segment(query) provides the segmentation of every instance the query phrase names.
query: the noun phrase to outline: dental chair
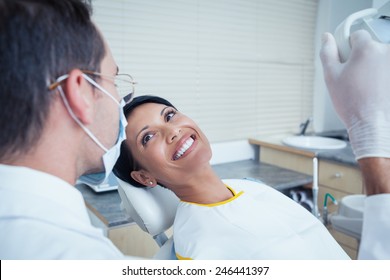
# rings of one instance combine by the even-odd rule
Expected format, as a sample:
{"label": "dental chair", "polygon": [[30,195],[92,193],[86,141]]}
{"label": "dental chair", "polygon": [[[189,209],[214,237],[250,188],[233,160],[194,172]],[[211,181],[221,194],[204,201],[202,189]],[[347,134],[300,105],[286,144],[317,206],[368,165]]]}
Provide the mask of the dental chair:
{"label": "dental chair", "polygon": [[176,259],[172,237],[168,238],[165,231],[169,229],[173,224],[179,199],[173,192],[165,188],[158,186],[151,188],[147,187],[143,188],[135,187],[124,181],[118,178],[118,190],[121,200],[121,207],[129,217],[132,220],[145,232],[151,235],[160,248],[156,255],[155,254],[154,259]]}

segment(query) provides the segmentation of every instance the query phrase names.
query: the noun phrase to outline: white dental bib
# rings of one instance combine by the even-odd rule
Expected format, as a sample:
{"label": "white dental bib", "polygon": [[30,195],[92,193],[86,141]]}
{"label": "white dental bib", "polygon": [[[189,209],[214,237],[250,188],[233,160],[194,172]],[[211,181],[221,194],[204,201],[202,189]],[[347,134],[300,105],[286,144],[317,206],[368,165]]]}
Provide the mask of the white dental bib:
{"label": "white dental bib", "polygon": [[248,180],[231,179],[223,181],[236,193],[233,198],[217,204],[205,205],[185,202],[181,201],[178,207],[174,224],[174,241],[176,254],[179,259],[298,259],[304,260],[311,259],[350,259],[347,255],[325,228],[313,215],[301,206],[283,194],[266,185]]}

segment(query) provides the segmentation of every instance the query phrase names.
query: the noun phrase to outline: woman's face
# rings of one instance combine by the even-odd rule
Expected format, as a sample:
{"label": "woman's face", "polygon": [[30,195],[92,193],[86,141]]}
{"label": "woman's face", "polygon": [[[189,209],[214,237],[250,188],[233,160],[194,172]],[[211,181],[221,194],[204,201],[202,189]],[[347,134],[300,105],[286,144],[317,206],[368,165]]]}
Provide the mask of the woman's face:
{"label": "woman's face", "polygon": [[155,180],[166,186],[170,186],[182,183],[198,170],[202,170],[204,163],[208,165],[212,154],[210,145],[206,137],[194,121],[189,118],[175,109],[166,105],[154,103],[146,103],[137,107],[128,117],[128,125],[126,129],[127,138],[126,142],[132,153],[134,158],[139,165],[153,176]]}

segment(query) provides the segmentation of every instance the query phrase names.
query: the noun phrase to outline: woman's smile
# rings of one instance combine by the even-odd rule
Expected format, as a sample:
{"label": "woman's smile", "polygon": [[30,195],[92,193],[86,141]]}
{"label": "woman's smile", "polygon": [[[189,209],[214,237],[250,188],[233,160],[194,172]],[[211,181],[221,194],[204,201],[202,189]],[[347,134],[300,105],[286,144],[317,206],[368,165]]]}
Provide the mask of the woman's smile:
{"label": "woman's smile", "polygon": [[196,139],[195,135],[191,135],[191,136],[187,138],[185,137],[180,141],[172,158],[172,160],[176,161],[183,157],[184,157],[190,153],[194,148],[196,143],[195,144]]}

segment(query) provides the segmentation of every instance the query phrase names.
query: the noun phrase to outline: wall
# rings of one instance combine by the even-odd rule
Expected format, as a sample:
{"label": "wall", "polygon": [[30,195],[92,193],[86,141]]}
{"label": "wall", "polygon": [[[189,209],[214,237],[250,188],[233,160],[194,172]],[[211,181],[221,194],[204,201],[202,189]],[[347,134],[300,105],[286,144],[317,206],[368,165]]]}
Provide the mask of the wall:
{"label": "wall", "polygon": [[373,1],[373,5],[371,5],[375,8],[379,8],[386,3],[390,1],[388,0],[373,0],[372,3]]}
{"label": "wall", "polygon": [[171,100],[180,110],[194,119],[213,143],[229,141],[238,141],[252,137],[292,131],[296,132],[301,122],[312,114],[312,103],[314,63],[314,48],[313,41],[317,8],[317,0],[190,0],[183,1],[173,0],[94,0],[94,19],[106,37],[121,71],[133,75],[137,82],[136,94],[156,94]]}
{"label": "wall", "polygon": [[249,144],[247,140],[238,140],[240,141],[235,141],[215,143],[211,144],[212,151],[213,155],[210,162],[212,165],[231,162],[251,159],[255,159],[256,153],[255,147]]}

